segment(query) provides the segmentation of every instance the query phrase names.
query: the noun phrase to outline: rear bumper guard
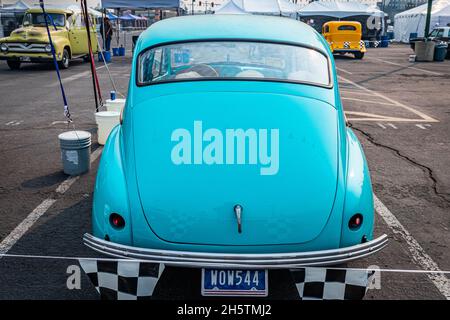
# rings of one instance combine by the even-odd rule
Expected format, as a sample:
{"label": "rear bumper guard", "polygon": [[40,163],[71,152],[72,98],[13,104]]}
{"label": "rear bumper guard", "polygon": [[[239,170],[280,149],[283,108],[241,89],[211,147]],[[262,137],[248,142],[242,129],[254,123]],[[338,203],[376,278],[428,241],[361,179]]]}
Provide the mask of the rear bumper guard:
{"label": "rear bumper guard", "polygon": [[146,262],[157,263],[161,263],[170,266],[201,268],[205,267],[216,268],[268,269],[285,269],[302,267],[307,266],[322,266],[339,264],[368,256],[377,252],[384,248],[388,242],[388,236],[385,234],[371,241],[348,247],[328,250],[265,254],[240,254],[197,252],[152,249],[135,247],[123,245],[103,240],[86,233],[83,238],[84,244],[97,252],[118,258],[133,259]]}

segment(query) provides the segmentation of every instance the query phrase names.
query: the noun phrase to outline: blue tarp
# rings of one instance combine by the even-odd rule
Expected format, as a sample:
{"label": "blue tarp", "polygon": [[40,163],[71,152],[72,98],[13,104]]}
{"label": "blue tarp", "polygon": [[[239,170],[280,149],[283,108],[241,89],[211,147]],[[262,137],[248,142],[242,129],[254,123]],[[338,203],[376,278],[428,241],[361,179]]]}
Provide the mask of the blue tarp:
{"label": "blue tarp", "polygon": [[102,7],[105,8],[144,8],[148,9],[157,8],[179,8],[181,0],[102,0]]}
{"label": "blue tarp", "polygon": [[118,16],[115,15],[109,12],[107,12],[107,16],[110,20],[114,20],[118,19]]}

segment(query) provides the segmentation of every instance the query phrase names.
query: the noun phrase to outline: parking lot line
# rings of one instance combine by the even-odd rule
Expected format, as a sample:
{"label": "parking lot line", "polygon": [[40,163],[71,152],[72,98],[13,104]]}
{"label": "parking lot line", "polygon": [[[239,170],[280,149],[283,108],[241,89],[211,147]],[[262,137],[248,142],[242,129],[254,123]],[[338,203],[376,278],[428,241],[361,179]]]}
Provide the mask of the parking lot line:
{"label": "parking lot line", "polygon": [[[441,271],[437,264],[425,251],[416,240],[392,213],[378,198],[374,193],[374,206],[376,211],[383,219],[395,235],[400,236],[405,242],[413,260],[417,264],[423,269],[426,270]],[[443,274],[436,273],[434,274],[427,274],[428,277],[444,297],[448,300],[450,300],[450,280]]]}
{"label": "parking lot line", "polygon": [[444,74],[436,72],[423,69],[411,66],[399,64],[397,63],[385,60],[378,58],[370,57],[367,59],[372,59],[380,61],[385,63],[410,69],[427,73],[434,75],[442,76]]}
{"label": "parking lot line", "polygon": [[336,69],[347,74],[348,74],[352,75],[353,73],[344,69],[336,67]]}
{"label": "parking lot line", "polygon": [[362,102],[367,103],[383,105],[395,106],[395,104],[383,102],[370,100],[366,100],[355,98],[341,97],[342,100],[346,100]]}
{"label": "parking lot line", "polygon": [[[0,254],[5,254],[14,246],[16,242],[20,240],[25,233],[34,225],[43,214],[45,214],[48,210],[57,200],[52,197],[49,197],[40,203],[19,225],[7,236],[0,242]],[[79,179],[79,176],[69,176],[56,188],[55,192],[62,195]],[[101,153],[103,148],[99,146],[91,155],[91,164],[99,157]]]}
{"label": "parking lot line", "polygon": [[[377,96],[393,104],[394,106],[402,108],[409,111],[413,113],[421,118],[421,120],[429,122],[439,122],[439,121],[429,116],[424,113],[406,105],[388,97],[378,92],[369,89],[352,81],[341,76],[338,76],[338,78],[349,84],[350,84],[368,93],[372,93],[375,96]],[[391,119],[391,121],[397,121],[393,119],[403,119],[394,117],[389,119]],[[404,121],[411,121],[414,119],[407,119]]]}
{"label": "parking lot line", "polygon": [[[91,71],[89,70],[82,72],[62,79],[63,84],[65,84],[73,81],[87,76],[91,74]],[[59,86],[59,82],[55,82],[51,84],[44,86],[47,88],[51,88],[57,86]],[[96,70],[99,70],[105,67],[105,65],[104,65],[97,67]]]}

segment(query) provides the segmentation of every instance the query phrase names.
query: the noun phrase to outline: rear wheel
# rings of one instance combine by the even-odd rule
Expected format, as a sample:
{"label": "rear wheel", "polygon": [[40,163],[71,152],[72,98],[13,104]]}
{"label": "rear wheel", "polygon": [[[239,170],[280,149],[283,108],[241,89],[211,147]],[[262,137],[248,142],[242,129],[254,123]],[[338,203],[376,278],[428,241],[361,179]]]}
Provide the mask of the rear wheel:
{"label": "rear wheel", "polygon": [[70,57],[69,53],[67,49],[64,49],[63,54],[61,61],[58,62],[60,69],[68,69],[69,67],[70,61]]}
{"label": "rear wheel", "polygon": [[364,56],[364,52],[355,52],[354,55],[356,59],[362,59]]}
{"label": "rear wheel", "polygon": [[10,69],[13,70],[19,70],[20,68],[21,62],[19,61],[7,60],[7,64]]}
{"label": "rear wheel", "polygon": [[85,62],[89,62],[90,60],[90,55],[86,55],[83,57],[83,61]]}

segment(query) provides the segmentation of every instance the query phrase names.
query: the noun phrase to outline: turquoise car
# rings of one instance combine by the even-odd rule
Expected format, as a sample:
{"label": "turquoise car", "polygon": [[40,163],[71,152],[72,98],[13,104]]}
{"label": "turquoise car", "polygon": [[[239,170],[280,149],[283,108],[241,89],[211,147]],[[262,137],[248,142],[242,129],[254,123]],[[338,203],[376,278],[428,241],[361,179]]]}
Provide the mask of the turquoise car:
{"label": "turquoise car", "polygon": [[95,185],[92,217],[93,233],[84,235],[85,244],[96,251],[111,256],[143,260],[178,267],[202,268],[202,294],[267,295],[267,270],[339,264],[373,254],[387,245],[387,235],[373,238],[374,214],[373,197],[369,171],[361,145],[352,130],[346,125],[332,53],[321,35],[305,24],[288,18],[246,15],[205,15],[171,18],[154,24],[140,36],[135,48],[128,94],[120,125],[113,129],[104,148]]}

